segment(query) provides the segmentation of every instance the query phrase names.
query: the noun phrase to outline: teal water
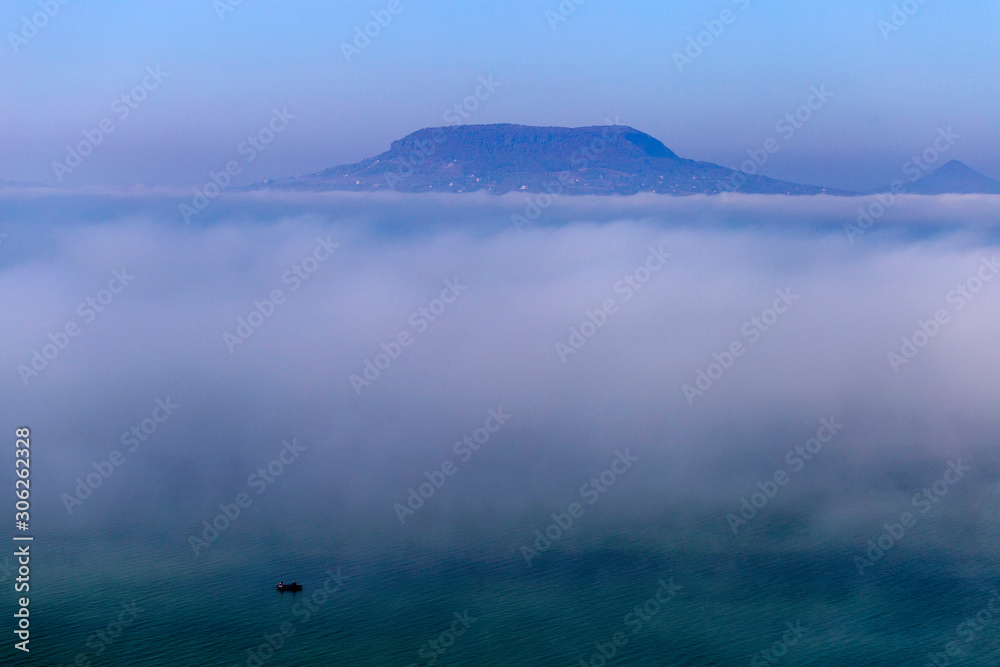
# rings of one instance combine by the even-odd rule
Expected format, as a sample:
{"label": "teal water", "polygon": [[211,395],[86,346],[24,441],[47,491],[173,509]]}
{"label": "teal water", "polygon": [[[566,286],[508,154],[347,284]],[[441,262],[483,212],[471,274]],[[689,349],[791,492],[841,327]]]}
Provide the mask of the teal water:
{"label": "teal water", "polygon": [[[197,558],[174,541],[151,538],[40,538],[34,545],[32,604],[33,634],[31,656],[14,656],[18,665],[602,665],[599,644],[609,653],[615,633],[622,633],[609,665],[727,665],[750,664],[821,665],[925,665],[928,652],[942,651],[964,617],[984,607],[998,578],[984,559],[912,550],[889,555],[862,578],[851,564],[851,551],[658,549],[619,542],[609,533],[604,547],[583,546],[578,539],[542,555],[530,569],[515,553],[470,555],[475,545],[437,552],[400,548],[360,557],[338,539],[317,532],[312,540],[248,534]],[[993,625],[962,645],[961,665],[994,665],[1000,643]],[[790,622],[804,631],[773,664],[753,657],[781,640]],[[140,612],[101,653],[97,632],[109,630],[129,602]],[[457,611],[469,626],[444,652],[428,652],[428,644],[450,629]],[[347,578],[325,601],[319,593],[330,569]],[[277,594],[274,582],[294,577],[306,587],[301,594]],[[264,635],[280,634],[283,622],[295,630],[269,653]],[[662,582],[676,585],[676,594],[661,604],[650,604]],[[646,620],[627,614],[648,602]]]}

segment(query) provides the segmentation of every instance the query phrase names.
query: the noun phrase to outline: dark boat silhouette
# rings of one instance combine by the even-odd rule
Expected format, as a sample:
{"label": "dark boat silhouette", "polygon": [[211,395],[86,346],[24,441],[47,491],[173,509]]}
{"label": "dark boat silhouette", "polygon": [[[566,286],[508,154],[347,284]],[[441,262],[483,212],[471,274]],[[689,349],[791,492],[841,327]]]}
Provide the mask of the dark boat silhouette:
{"label": "dark boat silhouette", "polygon": [[291,584],[287,584],[280,582],[276,585],[276,589],[280,592],[288,591],[293,592],[302,591],[302,585],[297,583],[293,581]]}

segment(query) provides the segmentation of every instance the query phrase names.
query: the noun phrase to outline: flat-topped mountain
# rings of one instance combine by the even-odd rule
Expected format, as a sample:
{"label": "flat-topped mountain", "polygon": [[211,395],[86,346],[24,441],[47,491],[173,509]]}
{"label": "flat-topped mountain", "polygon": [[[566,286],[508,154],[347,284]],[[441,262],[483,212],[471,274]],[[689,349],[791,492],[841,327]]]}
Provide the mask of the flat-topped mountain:
{"label": "flat-topped mountain", "polygon": [[463,125],[422,129],[392,143],[387,152],[364,160],[296,178],[266,181],[253,187],[278,189],[431,192],[485,192],[501,194],[513,191],[627,195],[642,192],[669,194],[716,194],[727,191],[751,193],[809,195],[818,194],[853,194],[848,192],[749,175],[714,164],[681,158],[658,140],[629,126],[614,125],[573,128],[497,124],[493,125]]}
{"label": "flat-topped mountain", "polygon": [[953,193],[960,194],[1000,194],[1000,183],[972,169],[963,163],[956,160],[951,160],[936,170],[907,185],[904,192],[915,194],[923,194],[932,195]]}

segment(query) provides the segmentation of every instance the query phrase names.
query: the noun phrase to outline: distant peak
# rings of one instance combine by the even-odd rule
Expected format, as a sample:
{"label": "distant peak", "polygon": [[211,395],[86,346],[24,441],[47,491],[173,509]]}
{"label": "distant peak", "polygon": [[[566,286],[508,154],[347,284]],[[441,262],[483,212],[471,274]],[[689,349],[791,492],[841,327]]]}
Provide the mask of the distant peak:
{"label": "distant peak", "polygon": [[908,187],[907,191],[912,193],[932,195],[941,194],[1000,194],[1000,183],[980,173],[958,160],[951,160],[940,167],[925,175]]}
{"label": "distant peak", "polygon": [[964,163],[958,160],[953,159],[942,165],[939,169],[957,170],[960,169],[960,170],[975,171]]}

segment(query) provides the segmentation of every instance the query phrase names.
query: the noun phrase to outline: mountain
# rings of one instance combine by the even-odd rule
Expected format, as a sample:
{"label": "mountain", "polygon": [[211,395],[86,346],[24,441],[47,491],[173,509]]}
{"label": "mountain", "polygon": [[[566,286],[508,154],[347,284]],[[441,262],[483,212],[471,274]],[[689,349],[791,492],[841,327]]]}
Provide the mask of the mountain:
{"label": "mountain", "polygon": [[492,125],[461,125],[422,129],[392,143],[387,152],[364,160],[296,178],[266,181],[250,189],[277,189],[427,192],[463,192],[484,191],[496,194],[518,191],[542,193],[626,195],[644,192],[678,195],[691,194],[716,194],[726,191],[753,193],[802,195],[852,193],[749,175],[711,163],[681,158],[654,137],[627,126],[615,125],[572,128],[496,124]]}
{"label": "mountain", "polygon": [[931,173],[925,175],[916,181],[906,186],[905,193],[933,195],[950,193],[963,194],[1000,194],[1000,183],[972,169],[963,163],[956,160],[952,160]]}

